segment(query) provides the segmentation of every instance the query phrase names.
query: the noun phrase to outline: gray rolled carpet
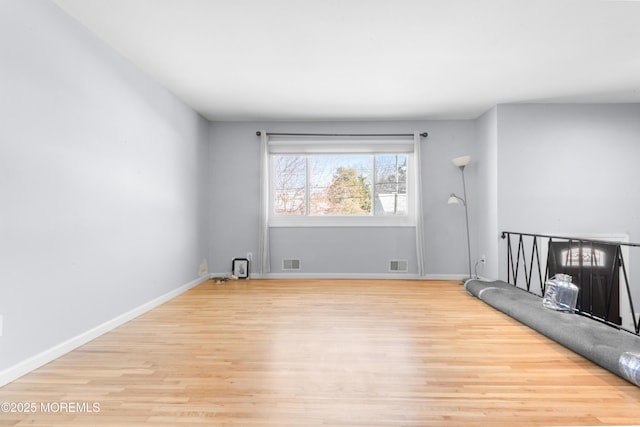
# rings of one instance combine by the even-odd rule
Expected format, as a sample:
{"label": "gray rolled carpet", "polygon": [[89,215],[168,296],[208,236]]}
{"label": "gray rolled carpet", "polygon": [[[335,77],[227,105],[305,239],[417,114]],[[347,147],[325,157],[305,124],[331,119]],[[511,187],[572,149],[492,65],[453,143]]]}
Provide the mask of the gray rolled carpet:
{"label": "gray rolled carpet", "polygon": [[465,283],[466,291],[484,302],[599,365],[637,385],[640,386],[640,338],[628,332],[617,329],[580,315],[555,311],[543,307],[541,298],[501,281],[488,282],[477,280],[470,280]]}

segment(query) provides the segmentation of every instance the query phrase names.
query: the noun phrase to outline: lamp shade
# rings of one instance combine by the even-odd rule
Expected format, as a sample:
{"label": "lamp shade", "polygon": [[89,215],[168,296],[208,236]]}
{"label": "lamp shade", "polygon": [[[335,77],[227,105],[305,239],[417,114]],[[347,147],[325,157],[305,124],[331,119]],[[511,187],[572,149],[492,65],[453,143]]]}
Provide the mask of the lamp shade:
{"label": "lamp shade", "polygon": [[451,194],[447,203],[450,204],[458,204],[464,201],[463,200],[463,199],[459,197],[452,193]]}
{"label": "lamp shade", "polygon": [[459,167],[463,167],[467,165],[470,162],[471,158],[471,157],[467,155],[468,156],[463,156],[452,159],[452,163],[456,166]]}

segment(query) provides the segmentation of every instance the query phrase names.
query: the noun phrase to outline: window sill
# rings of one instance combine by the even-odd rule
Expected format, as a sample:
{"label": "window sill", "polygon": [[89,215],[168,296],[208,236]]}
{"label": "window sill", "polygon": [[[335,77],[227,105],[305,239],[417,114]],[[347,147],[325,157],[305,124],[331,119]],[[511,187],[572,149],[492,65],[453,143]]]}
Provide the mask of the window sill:
{"label": "window sill", "polygon": [[293,228],[298,227],[302,228],[311,227],[415,227],[416,223],[414,219],[409,217],[368,217],[364,216],[360,217],[336,216],[320,216],[316,217],[287,217],[271,218],[268,226],[273,228],[280,227],[288,227]]}

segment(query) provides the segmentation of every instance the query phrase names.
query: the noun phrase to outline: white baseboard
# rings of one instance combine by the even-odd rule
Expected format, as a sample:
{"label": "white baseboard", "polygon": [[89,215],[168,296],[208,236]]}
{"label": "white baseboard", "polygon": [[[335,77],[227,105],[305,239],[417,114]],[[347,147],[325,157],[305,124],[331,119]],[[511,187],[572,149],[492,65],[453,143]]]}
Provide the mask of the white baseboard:
{"label": "white baseboard", "polygon": [[5,385],[34,370],[89,342],[98,337],[137,317],[166,302],[209,279],[209,274],[190,282],[133,309],[78,335],[56,345],[42,352],[12,366],[0,372],[0,387]]}
{"label": "white baseboard", "polygon": [[450,280],[463,281],[468,279],[469,278],[468,274],[428,274],[424,276],[423,275],[423,280]]}
{"label": "white baseboard", "polygon": [[251,279],[337,279],[350,279],[354,280],[361,279],[369,279],[382,280],[386,279],[401,280],[416,280],[420,278],[418,275],[405,273],[401,274],[369,274],[347,273],[299,273],[277,273],[255,274],[251,274]]}
{"label": "white baseboard", "polygon": [[406,273],[392,274],[384,274],[386,273],[374,274],[344,273],[267,273],[263,274],[258,273],[250,275],[252,279],[340,279],[351,279],[355,280],[359,279],[382,280],[464,280],[468,278],[468,275],[460,274],[429,274],[421,276],[417,274]]}

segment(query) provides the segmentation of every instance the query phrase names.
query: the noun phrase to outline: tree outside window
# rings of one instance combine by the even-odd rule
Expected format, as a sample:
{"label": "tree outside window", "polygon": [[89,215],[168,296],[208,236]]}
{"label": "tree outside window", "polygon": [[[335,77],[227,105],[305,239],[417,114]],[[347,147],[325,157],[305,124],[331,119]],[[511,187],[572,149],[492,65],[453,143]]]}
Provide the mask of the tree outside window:
{"label": "tree outside window", "polygon": [[273,175],[273,206],[275,215],[336,216],[360,216],[407,215],[407,156],[403,154],[380,154],[376,155],[272,155]]}

